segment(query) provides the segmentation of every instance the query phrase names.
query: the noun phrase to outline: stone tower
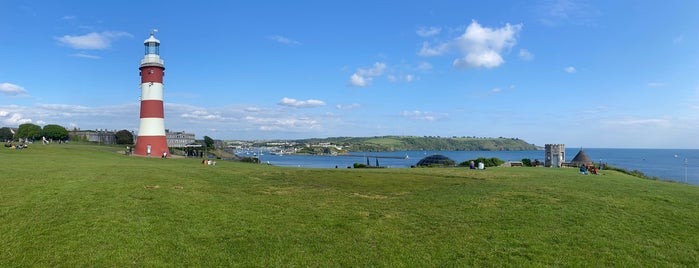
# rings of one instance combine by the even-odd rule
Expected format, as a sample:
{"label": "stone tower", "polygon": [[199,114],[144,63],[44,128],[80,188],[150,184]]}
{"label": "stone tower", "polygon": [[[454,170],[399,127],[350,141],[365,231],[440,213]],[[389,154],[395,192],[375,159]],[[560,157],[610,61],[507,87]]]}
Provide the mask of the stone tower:
{"label": "stone tower", "polygon": [[545,160],[544,167],[561,167],[565,160],[565,144],[545,144]]}

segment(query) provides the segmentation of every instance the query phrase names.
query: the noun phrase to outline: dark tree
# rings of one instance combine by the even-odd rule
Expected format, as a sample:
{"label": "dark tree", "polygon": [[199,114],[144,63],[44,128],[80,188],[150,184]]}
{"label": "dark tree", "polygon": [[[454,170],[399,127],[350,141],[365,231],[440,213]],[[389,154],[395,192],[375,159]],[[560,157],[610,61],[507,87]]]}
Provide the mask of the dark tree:
{"label": "dark tree", "polygon": [[208,136],[204,136],[204,141],[207,148],[213,149],[214,141],[213,139]]}
{"label": "dark tree", "polygon": [[42,130],[40,126],[34,124],[28,123],[19,126],[16,135],[16,137],[21,138],[30,138],[36,140],[41,139],[42,135]]}
{"label": "dark tree", "polygon": [[133,135],[130,131],[126,130],[121,130],[117,132],[116,133],[116,143],[119,144],[133,144]]}
{"label": "dark tree", "polygon": [[53,124],[50,124],[43,127],[43,134],[47,139],[58,140],[67,140],[69,136],[68,132],[64,127],[57,125]]}
{"label": "dark tree", "polygon": [[0,128],[0,141],[4,141],[3,142],[7,141],[12,140],[14,135],[9,127],[2,127],[4,128]]}

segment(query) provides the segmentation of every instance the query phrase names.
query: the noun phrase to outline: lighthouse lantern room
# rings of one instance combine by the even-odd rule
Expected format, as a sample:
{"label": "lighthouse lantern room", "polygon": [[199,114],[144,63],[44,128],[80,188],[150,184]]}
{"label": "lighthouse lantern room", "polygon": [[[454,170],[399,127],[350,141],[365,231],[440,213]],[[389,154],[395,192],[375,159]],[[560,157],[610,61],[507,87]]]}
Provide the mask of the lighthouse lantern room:
{"label": "lighthouse lantern room", "polygon": [[135,147],[135,154],[145,156],[167,157],[169,155],[164,124],[163,85],[164,67],[164,63],[159,54],[160,41],[153,36],[157,29],[150,33],[150,37],[144,41],[145,50],[145,54],[140,64],[141,87],[140,105],[140,120],[138,134]]}

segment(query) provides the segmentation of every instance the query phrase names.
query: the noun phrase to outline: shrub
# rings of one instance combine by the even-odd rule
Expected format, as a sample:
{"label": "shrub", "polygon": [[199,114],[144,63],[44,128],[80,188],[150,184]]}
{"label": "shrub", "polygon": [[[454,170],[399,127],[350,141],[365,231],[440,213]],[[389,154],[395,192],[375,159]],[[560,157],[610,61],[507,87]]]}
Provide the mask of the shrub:
{"label": "shrub", "polygon": [[480,162],[483,162],[485,167],[493,167],[502,165],[502,164],[506,162],[496,157],[488,158],[480,157],[476,159],[467,160],[463,162],[460,163],[459,166],[469,166],[470,161],[472,161],[477,164]]}

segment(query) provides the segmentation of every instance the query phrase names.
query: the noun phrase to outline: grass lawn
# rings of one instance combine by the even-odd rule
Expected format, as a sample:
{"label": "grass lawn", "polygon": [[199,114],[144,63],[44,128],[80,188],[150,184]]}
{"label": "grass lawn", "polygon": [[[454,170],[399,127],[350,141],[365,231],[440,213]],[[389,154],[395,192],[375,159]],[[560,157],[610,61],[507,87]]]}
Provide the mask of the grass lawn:
{"label": "grass lawn", "polygon": [[510,266],[699,266],[699,186],[640,179],[612,171],[603,171],[603,175],[578,175],[576,169],[519,168],[462,169],[300,169],[218,161],[217,166],[203,166],[200,159],[169,159],[130,157],[115,153],[122,148],[102,146],[53,144],[47,146],[36,144],[25,150],[0,149],[0,246],[0,266],[91,266],[95,267],[156,266],[253,266],[257,267],[292,266],[334,267],[381,266],[399,267]]}

